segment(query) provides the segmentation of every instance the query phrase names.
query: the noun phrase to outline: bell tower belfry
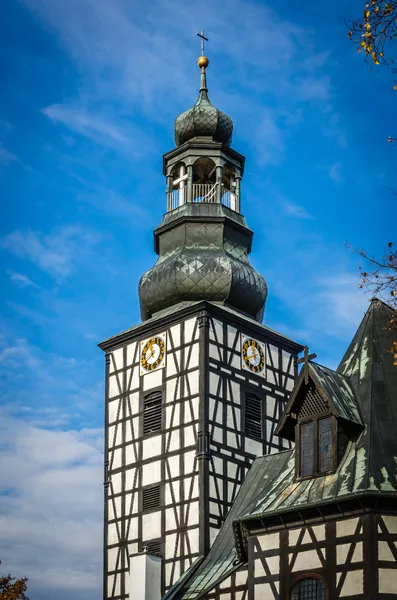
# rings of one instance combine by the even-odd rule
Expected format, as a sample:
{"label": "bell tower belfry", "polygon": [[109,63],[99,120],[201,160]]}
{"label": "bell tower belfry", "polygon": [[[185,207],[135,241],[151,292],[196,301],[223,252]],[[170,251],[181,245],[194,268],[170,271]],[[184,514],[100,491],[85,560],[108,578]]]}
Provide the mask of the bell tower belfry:
{"label": "bell tower belfry", "polygon": [[209,60],[202,54],[198,61],[201,73],[199,97],[193,107],[175,118],[175,148],[164,155],[163,165],[166,182],[166,210],[161,223],[154,233],[154,245],[158,258],[153,267],[142,276],[139,286],[142,323],[99,344],[106,354],[104,600],[131,598],[131,574],[137,572],[135,559],[145,553],[154,557],[162,595],[171,587],[192,564],[207,553],[233,501],[254,457],[289,447],[290,442],[281,440],[274,433],[296,374],[296,358],[303,347],[264,326],[262,320],[267,294],[266,281],[249,262],[253,234],[241,213],[241,183],[245,158],[231,147],[233,121],[212,104],[208,96],[206,73]]}

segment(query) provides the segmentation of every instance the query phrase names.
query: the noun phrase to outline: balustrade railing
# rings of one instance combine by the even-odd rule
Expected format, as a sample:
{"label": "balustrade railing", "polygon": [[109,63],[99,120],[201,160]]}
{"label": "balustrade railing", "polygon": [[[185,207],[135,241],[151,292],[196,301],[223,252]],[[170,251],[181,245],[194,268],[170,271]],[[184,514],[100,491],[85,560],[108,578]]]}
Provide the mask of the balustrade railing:
{"label": "balustrade railing", "polygon": [[[236,194],[224,186],[224,184],[215,183],[205,184],[198,183],[192,185],[192,202],[211,203],[216,203],[218,196],[217,197],[218,186],[221,185],[220,196],[220,202],[227,207],[236,210]],[[171,190],[171,210],[173,210],[184,204],[187,200],[187,188],[184,187]]]}

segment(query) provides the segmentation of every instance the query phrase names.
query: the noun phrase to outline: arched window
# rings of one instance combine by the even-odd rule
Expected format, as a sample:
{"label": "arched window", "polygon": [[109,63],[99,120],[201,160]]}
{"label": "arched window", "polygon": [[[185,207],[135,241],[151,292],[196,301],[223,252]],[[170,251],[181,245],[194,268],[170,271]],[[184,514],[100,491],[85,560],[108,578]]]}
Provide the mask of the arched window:
{"label": "arched window", "polygon": [[206,157],[201,157],[193,164],[193,202],[216,202],[216,166],[213,160]]}
{"label": "arched window", "polygon": [[173,209],[177,208],[182,205],[186,202],[186,188],[187,178],[186,167],[184,163],[179,163],[174,166],[171,173],[172,181],[172,193],[171,208]]}
{"label": "arched window", "polygon": [[322,578],[312,577],[305,577],[304,579],[300,579],[292,588],[290,598],[290,600],[326,600],[326,588],[325,583]]}

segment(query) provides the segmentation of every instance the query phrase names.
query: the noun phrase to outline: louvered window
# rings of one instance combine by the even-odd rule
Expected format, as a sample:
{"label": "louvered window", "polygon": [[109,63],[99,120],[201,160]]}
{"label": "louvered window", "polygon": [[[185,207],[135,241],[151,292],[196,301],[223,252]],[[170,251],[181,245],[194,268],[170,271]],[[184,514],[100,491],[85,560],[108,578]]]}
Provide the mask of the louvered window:
{"label": "louvered window", "polygon": [[336,465],[336,445],[337,441],[336,432],[336,422],[334,417],[330,416],[315,418],[309,421],[306,420],[302,423],[298,423],[299,437],[297,441],[299,455],[299,474],[301,477],[314,476],[328,473],[334,469]]}
{"label": "louvered window", "polygon": [[162,556],[161,547],[161,541],[159,540],[149,540],[151,541],[143,542],[141,543],[140,550],[142,552],[145,550],[147,553],[152,555],[161,557]]}
{"label": "louvered window", "polygon": [[311,577],[303,579],[294,585],[291,592],[291,600],[325,600],[326,596],[326,589],[325,584],[323,580]]}
{"label": "louvered window", "polygon": [[262,402],[260,397],[250,392],[245,392],[245,434],[250,437],[255,439],[262,440]]}
{"label": "louvered window", "polygon": [[142,489],[142,507],[143,511],[147,511],[155,509],[160,507],[160,485],[156,485],[149,488]]}
{"label": "louvered window", "polygon": [[301,472],[301,476],[304,477],[313,474],[314,452],[314,424],[312,421],[301,426],[301,442],[300,457],[301,467],[300,465]]}
{"label": "louvered window", "polygon": [[144,436],[152,433],[161,430],[162,424],[162,391],[154,391],[154,392],[147,394],[144,398],[143,432]]}
{"label": "louvered window", "polygon": [[319,420],[319,472],[325,472],[331,470],[333,465],[332,444],[332,422],[331,417],[327,417]]}

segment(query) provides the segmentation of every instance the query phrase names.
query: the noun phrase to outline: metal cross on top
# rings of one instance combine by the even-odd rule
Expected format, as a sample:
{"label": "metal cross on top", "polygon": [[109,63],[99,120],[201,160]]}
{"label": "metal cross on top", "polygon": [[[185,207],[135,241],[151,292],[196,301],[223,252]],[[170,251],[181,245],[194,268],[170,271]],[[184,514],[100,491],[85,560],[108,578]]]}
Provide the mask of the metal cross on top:
{"label": "metal cross on top", "polygon": [[305,384],[309,384],[309,362],[317,357],[316,353],[309,354],[308,346],[304,346],[304,356],[301,358],[297,360],[297,364],[303,364],[304,373],[305,377]]}
{"label": "metal cross on top", "polygon": [[207,37],[204,36],[204,31],[202,28],[201,32],[196,34],[198,36],[201,38],[201,50],[203,57],[204,55],[204,40],[207,41],[209,41]]}

